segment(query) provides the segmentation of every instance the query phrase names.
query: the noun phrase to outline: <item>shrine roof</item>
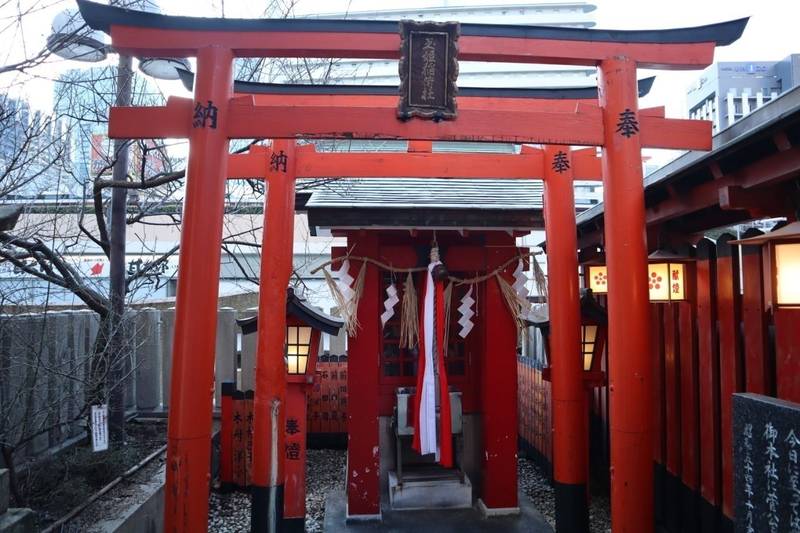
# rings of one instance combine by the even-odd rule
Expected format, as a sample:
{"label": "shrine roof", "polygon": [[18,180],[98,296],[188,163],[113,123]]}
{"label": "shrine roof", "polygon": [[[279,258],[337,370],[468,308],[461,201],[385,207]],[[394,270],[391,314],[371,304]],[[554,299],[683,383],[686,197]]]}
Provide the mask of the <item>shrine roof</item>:
{"label": "shrine roof", "polygon": [[[398,33],[398,21],[365,20],[305,19],[259,19],[207,18],[163,15],[105,5],[85,0],[77,0],[78,5],[84,19],[91,28],[109,33],[112,25],[180,30],[245,32],[281,31],[292,32],[391,33]],[[523,25],[477,24],[469,23],[461,24],[461,35],[481,37],[505,37],[581,41],[633,43],[690,43],[713,42],[719,45],[727,45],[739,38],[748,21],[744,19],[696,27],[659,30],[615,30]]]}
{"label": "shrine roof", "polygon": [[[711,229],[745,222],[756,218],[747,209],[747,205],[763,207],[764,216],[783,216],[784,198],[791,198],[791,192],[785,190],[800,170],[800,87],[795,87],[759,108],[713,136],[713,145],[711,152],[693,151],[687,152],[644,178],[647,222],[649,226],[661,225],[679,234],[698,234]],[[605,205],[601,202],[577,217],[579,247],[584,248],[601,244]],[[759,193],[770,198],[767,202],[758,200]],[[672,194],[679,194],[679,202],[672,198]],[[723,200],[729,203],[727,207],[722,206]]]}
{"label": "shrine roof", "polygon": [[[312,328],[319,330],[330,335],[337,335],[343,324],[343,320],[325,314],[318,309],[310,305],[307,300],[295,294],[293,288],[289,287],[287,291],[286,309],[288,314],[293,316]],[[242,329],[242,334],[247,335],[258,331],[258,314],[253,316],[237,319],[237,323]]]}
{"label": "shrine roof", "polygon": [[345,179],[332,182],[324,187],[315,189],[305,206],[309,209],[327,207],[365,208],[372,207],[401,208],[420,208],[424,207],[487,210],[533,210],[542,208],[543,183],[539,180],[405,178],[387,179],[383,178],[369,179]]}
{"label": "shrine roof", "polygon": [[355,228],[378,227],[399,228],[444,227],[528,230],[542,226],[542,203],[543,185],[540,180],[484,179],[441,179],[431,178],[361,179],[345,178],[315,189],[305,205],[311,228]]}

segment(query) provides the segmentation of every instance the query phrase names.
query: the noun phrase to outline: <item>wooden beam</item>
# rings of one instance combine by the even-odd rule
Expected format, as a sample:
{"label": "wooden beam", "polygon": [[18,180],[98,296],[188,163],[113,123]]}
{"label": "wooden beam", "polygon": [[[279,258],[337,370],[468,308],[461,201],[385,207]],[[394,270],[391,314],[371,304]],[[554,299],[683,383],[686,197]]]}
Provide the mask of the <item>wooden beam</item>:
{"label": "wooden beam", "polygon": [[540,153],[528,154],[443,153],[320,153],[306,152],[298,157],[297,177],[348,177],[371,178],[395,178],[399,177],[420,178],[432,177],[439,178],[486,178],[509,179],[541,179],[542,157]]}
{"label": "wooden beam", "polygon": [[[398,59],[400,51],[400,33],[293,32],[289,31],[200,31],[119,26],[111,26],[111,35],[115,50],[140,57],[167,56],[194,56],[198,50],[213,43],[217,46],[231,49],[236,57],[293,57]],[[459,60],[464,61],[553,64],[594,66],[606,58],[622,56],[634,59],[640,68],[656,68],[668,70],[697,69],[712,64],[715,42],[687,43],[629,43],[462,35],[459,40]]]}
{"label": "wooden beam", "polygon": [[516,111],[460,110],[457,120],[436,122],[418,120],[400,121],[394,108],[354,107],[347,108],[306,106],[258,106],[239,98],[232,101],[229,107],[229,134],[231,138],[331,138],[354,139],[392,139],[470,141],[588,145],[601,144],[603,130],[599,107],[580,106],[573,112],[530,112]]}
{"label": "wooden beam", "polygon": [[[416,120],[402,121],[396,118],[395,107],[353,106],[255,105],[253,95],[231,99],[228,108],[229,138],[295,138],[394,139],[533,143],[598,146],[602,144],[603,129],[599,107],[590,103],[571,102],[572,111],[506,111],[491,109],[461,109],[457,120],[436,122]],[[189,99],[171,97],[164,107],[148,107],[112,108],[109,132],[111,138],[186,138],[190,132],[193,103]],[[704,121],[665,119],[648,114],[640,116],[643,146],[654,148],[685,149],[710,149],[711,123]],[[532,101],[541,103],[530,107],[542,109],[541,101]]]}
{"label": "wooden beam", "polygon": [[[255,105],[262,106],[299,106],[322,107],[367,107],[396,110],[398,103],[399,95],[364,95],[330,94],[323,95],[307,94],[239,94],[236,98],[251,98]],[[465,110],[521,111],[526,112],[536,111],[565,112],[574,112],[578,106],[600,108],[597,100],[549,99],[525,98],[505,98],[478,96],[457,96],[459,112]]]}
{"label": "wooden beam", "polygon": [[660,117],[640,114],[642,147],[652,148],[694,150],[710,150],[712,146],[712,125],[711,121],[678,119],[668,119]]}

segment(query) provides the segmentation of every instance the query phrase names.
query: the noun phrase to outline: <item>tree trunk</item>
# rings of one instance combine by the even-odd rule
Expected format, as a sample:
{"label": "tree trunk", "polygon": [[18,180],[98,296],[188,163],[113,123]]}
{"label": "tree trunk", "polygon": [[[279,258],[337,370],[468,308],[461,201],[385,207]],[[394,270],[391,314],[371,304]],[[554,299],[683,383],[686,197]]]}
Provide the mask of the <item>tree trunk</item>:
{"label": "tree trunk", "polygon": [[14,449],[7,446],[2,446],[2,452],[3,458],[9,473],[9,488],[17,507],[25,507],[26,505],[20,491],[16,468],[13,457],[14,453]]}

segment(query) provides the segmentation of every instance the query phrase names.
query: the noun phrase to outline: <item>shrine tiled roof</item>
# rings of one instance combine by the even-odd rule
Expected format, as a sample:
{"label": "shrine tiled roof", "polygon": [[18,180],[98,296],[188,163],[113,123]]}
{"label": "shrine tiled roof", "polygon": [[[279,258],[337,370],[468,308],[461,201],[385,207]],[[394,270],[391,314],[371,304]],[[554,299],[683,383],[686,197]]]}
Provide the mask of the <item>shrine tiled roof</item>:
{"label": "shrine tiled roof", "polygon": [[321,208],[402,208],[406,209],[425,208],[487,210],[542,210],[543,183],[539,180],[405,178],[393,179],[352,179],[344,178],[314,189],[306,205],[307,209]]}
{"label": "shrine tiled roof", "polygon": [[314,189],[304,207],[313,235],[321,228],[344,230],[358,228],[428,228],[489,229],[526,232],[543,226],[542,201],[543,183],[539,180],[402,178],[392,179],[378,178],[343,178]]}

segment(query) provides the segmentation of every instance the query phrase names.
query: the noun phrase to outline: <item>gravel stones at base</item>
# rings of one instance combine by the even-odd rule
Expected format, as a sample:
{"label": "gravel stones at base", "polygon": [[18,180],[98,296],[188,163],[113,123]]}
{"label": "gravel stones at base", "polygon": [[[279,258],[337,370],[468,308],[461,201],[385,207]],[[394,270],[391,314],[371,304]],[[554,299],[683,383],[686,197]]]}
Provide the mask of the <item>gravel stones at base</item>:
{"label": "gravel stones at base", "polygon": [[[344,488],[346,457],[346,450],[308,450],[307,462],[306,529],[307,533],[321,533],[324,521],[325,499],[332,490]],[[209,519],[209,531],[220,533],[248,533],[250,524],[250,495],[245,492],[236,492],[229,494],[211,493]],[[555,527],[555,498],[554,491],[545,472],[529,459],[519,458],[518,463],[519,489],[529,497],[551,526]],[[605,533],[610,530],[609,501],[606,496],[593,496],[590,508],[590,525],[592,533]]]}
{"label": "gravel stones at base", "polygon": [[[539,466],[529,459],[519,458],[518,465],[519,486],[522,492],[531,498],[535,506],[551,526],[555,529],[555,493],[547,475]],[[590,531],[594,533],[605,533],[611,531],[609,500],[607,496],[593,494],[591,500],[589,511]]]}
{"label": "gravel stones at base", "polygon": [[[346,450],[307,450],[306,485],[306,533],[322,533],[326,495],[332,490],[344,487],[346,456]],[[251,504],[249,492],[235,492],[224,495],[213,490],[210,497],[209,514],[209,532],[224,533],[246,533],[250,531],[250,514]]]}

